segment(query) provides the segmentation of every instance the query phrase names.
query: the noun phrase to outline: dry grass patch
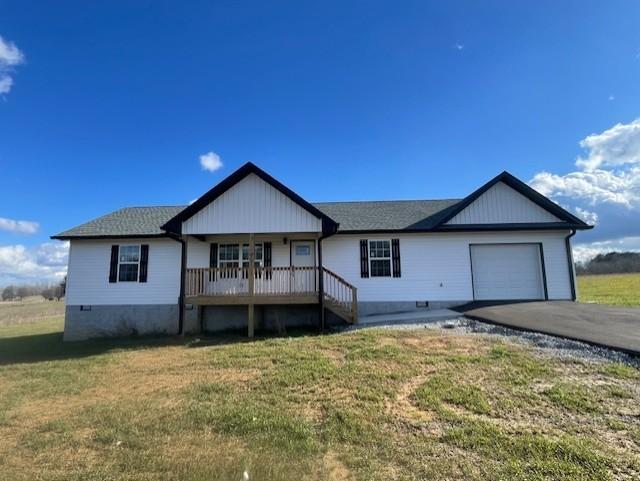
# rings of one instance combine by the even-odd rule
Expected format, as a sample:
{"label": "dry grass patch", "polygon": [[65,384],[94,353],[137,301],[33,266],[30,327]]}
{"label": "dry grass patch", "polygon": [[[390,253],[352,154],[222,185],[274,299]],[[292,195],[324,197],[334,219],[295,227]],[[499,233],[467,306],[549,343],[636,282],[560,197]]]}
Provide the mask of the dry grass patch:
{"label": "dry grass patch", "polygon": [[242,338],[121,340],[61,345],[59,336],[38,324],[24,324],[22,335],[0,330],[0,348],[6,348],[0,364],[0,463],[8,480],[240,480],[246,470],[252,480],[323,480],[510,479],[533,480],[631,479],[640,476],[637,454],[640,447],[639,370],[620,365],[581,363],[543,357],[523,347],[489,338],[422,331],[369,330],[326,336],[304,335],[247,342]]}

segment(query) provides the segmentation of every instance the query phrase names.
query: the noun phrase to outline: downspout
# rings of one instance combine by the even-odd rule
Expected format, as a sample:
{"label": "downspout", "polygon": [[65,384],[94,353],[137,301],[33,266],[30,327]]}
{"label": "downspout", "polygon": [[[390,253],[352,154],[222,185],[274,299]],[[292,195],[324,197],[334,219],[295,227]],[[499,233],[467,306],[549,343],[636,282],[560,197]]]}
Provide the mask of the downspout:
{"label": "downspout", "polygon": [[575,278],[575,271],[572,252],[570,240],[576,233],[576,229],[572,229],[570,233],[565,238],[565,243],[567,258],[568,267],[568,271],[570,282],[572,301],[576,301],[577,297],[576,293]]}
{"label": "downspout", "polygon": [[178,303],[179,310],[178,327],[177,335],[182,335],[183,331],[184,317],[184,294],[185,286],[186,264],[186,244],[185,240],[181,237],[170,235],[169,238],[173,239],[181,244],[181,262],[180,283],[180,287]]}

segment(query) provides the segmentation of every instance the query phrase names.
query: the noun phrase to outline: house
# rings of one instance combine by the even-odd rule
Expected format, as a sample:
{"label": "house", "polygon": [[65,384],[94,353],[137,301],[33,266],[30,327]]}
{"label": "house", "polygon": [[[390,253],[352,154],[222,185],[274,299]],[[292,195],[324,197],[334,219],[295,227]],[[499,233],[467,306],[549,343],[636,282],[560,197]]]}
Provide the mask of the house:
{"label": "house", "polygon": [[280,329],[292,325],[322,325],[333,322],[357,322],[358,316],[453,306],[476,300],[576,300],[576,289],[570,240],[577,230],[591,227],[505,171],[463,199],[310,203],[252,163],[247,163],[187,207],[127,207],[51,237],[70,241],[64,338],[70,340],[114,335],[191,332],[246,328],[250,337],[256,328]]}

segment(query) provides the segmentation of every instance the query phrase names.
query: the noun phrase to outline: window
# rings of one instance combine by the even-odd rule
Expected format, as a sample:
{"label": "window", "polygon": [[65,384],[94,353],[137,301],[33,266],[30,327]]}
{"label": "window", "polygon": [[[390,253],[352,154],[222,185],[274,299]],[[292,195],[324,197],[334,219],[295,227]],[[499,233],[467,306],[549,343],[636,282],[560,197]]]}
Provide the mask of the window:
{"label": "window", "polygon": [[[248,244],[242,244],[242,251],[239,244],[220,244],[218,252],[218,266],[221,268],[236,269],[240,267],[249,268],[249,248]],[[259,267],[263,265],[263,244],[254,244],[255,259],[254,266]],[[226,273],[222,273],[222,277],[235,277],[238,275],[236,270],[231,270]]]}
{"label": "window", "polygon": [[[263,263],[263,244],[254,244],[254,255],[255,259],[254,266],[257,267],[261,267]],[[242,251],[242,267],[249,268],[249,244],[243,244]]]}
{"label": "window", "polygon": [[140,258],[140,245],[120,245],[119,250],[118,277],[119,282],[137,282],[138,278]]}
{"label": "window", "polygon": [[[239,260],[239,248],[237,244],[221,244],[219,247],[219,255],[218,266],[223,270],[220,274],[220,277],[224,278],[237,277],[237,271],[235,270],[238,266]],[[223,271],[225,269],[230,269],[227,271]]]}
{"label": "window", "polygon": [[295,254],[298,256],[309,256],[311,253],[311,247],[308,245],[296,245]]}
{"label": "window", "polygon": [[369,251],[370,273],[371,277],[391,277],[391,249],[389,240],[369,240]]}
{"label": "window", "polygon": [[239,261],[239,246],[236,244],[221,244],[219,247],[219,262],[218,264],[220,268],[227,268],[238,267]]}

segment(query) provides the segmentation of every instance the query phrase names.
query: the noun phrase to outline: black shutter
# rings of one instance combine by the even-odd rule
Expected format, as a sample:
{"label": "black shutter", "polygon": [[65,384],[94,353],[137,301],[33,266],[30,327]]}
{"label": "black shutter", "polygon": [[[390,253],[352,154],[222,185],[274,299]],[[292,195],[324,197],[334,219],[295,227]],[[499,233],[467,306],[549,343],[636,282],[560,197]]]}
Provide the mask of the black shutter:
{"label": "black shutter", "polygon": [[[216,268],[218,265],[218,244],[216,243],[211,243],[210,246],[210,268]],[[215,275],[213,271],[210,271],[209,277],[209,281],[214,281],[215,279]]]}
{"label": "black shutter", "polygon": [[399,239],[391,239],[392,255],[392,267],[393,277],[401,277],[400,251],[399,243]]}
{"label": "black shutter", "polygon": [[139,282],[142,283],[146,283],[148,275],[147,276],[148,270],[148,261],[149,245],[145,245],[141,245],[140,259],[140,263]]}
{"label": "black shutter", "polygon": [[360,256],[361,278],[369,278],[369,270],[368,247],[368,242],[366,239],[360,240]]}
{"label": "black shutter", "polygon": [[109,283],[116,283],[117,281],[118,269],[119,245],[112,245],[111,248],[110,269],[109,272]]}
{"label": "black shutter", "polygon": [[272,279],[272,273],[270,268],[272,267],[272,242],[263,242],[263,264],[265,268],[266,279]]}

